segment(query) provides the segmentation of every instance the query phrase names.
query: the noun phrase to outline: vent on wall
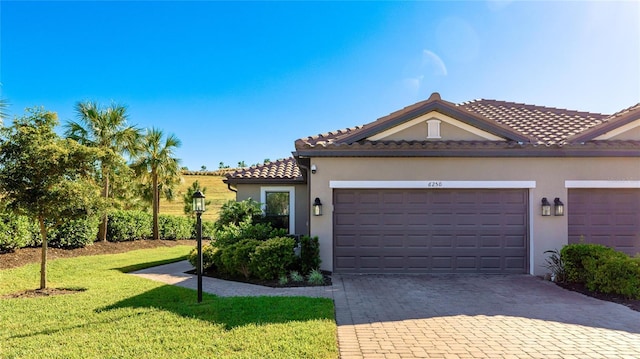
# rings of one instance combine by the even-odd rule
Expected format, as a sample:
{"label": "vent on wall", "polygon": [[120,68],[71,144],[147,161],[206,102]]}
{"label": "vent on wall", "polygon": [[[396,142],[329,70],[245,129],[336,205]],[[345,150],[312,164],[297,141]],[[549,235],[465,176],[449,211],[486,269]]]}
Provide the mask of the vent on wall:
{"label": "vent on wall", "polygon": [[427,139],[441,139],[440,128],[441,121],[436,119],[426,120],[428,126]]}

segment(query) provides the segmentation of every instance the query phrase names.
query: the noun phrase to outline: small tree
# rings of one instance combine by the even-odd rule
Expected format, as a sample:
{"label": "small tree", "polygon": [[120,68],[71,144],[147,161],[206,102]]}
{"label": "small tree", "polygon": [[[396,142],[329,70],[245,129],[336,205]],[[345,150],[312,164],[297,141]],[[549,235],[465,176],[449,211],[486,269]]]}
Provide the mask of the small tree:
{"label": "small tree", "polygon": [[96,164],[100,159],[100,150],[82,145],[71,139],[61,139],[53,129],[58,123],[56,114],[39,109],[31,109],[21,118],[16,118],[11,127],[0,128],[0,189],[2,197],[7,203],[7,208],[18,214],[24,214],[38,221],[42,243],[40,289],[45,289],[47,285],[47,230],[68,220],[87,216],[96,211],[100,202],[100,186],[92,180]]}
{"label": "small tree", "polygon": [[[197,180],[192,183],[191,187],[187,188],[186,192],[183,196],[184,208],[184,213],[190,217],[194,217],[196,215],[193,211],[193,195],[196,191],[200,190],[202,194],[206,196],[206,192],[207,188],[203,187],[201,188],[199,183]],[[205,206],[210,206],[212,202],[211,200],[205,200]]]}
{"label": "small tree", "polygon": [[153,239],[159,239],[159,228],[158,224],[159,206],[160,198],[161,194],[170,199],[173,194],[172,189],[179,183],[180,177],[180,160],[176,158],[174,153],[177,148],[181,146],[181,142],[175,135],[171,134],[165,137],[162,130],[155,128],[147,129],[146,135],[142,137],[142,148],[132,165],[138,175],[149,184],[151,184],[150,190],[153,216]]}

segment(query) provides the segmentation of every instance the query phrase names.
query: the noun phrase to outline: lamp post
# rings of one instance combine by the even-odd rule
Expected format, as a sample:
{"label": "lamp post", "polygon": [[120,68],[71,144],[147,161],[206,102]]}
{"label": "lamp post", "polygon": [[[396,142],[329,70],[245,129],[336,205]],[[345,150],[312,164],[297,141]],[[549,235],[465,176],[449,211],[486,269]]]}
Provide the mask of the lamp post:
{"label": "lamp post", "polygon": [[192,197],[193,203],[193,210],[196,214],[197,218],[196,228],[197,246],[197,254],[198,258],[197,263],[197,297],[198,303],[202,302],[202,279],[203,267],[202,244],[202,229],[201,216],[205,209],[205,197],[199,190],[194,193]]}

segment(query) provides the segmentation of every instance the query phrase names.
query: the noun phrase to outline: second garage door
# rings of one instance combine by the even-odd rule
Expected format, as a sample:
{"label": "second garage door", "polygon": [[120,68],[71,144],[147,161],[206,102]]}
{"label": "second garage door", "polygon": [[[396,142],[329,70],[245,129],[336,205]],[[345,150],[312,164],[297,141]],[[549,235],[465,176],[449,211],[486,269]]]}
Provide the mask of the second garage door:
{"label": "second garage door", "polygon": [[640,253],[640,189],[631,188],[627,189],[610,189],[606,188],[588,189],[568,189],[568,209],[569,243],[579,243],[583,241],[587,243],[593,243],[605,245],[633,256]]}
{"label": "second garage door", "polygon": [[528,264],[527,216],[528,194],[527,189],[455,189],[410,189],[393,190],[389,189],[335,189],[334,194],[334,271],[344,273],[526,273]]}

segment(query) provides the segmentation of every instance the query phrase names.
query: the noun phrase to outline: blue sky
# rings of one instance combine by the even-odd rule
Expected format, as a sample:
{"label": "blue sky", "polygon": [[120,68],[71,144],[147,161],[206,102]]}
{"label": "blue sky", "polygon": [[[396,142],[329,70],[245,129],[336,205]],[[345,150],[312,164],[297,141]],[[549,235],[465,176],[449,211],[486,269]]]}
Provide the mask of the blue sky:
{"label": "blue sky", "polygon": [[119,1],[17,2],[2,0],[0,4],[0,96],[10,101],[10,115],[21,115],[25,107],[42,106],[57,113],[62,123],[76,118],[73,108],[78,101],[93,100],[106,106],[113,102],[128,105],[131,123],[143,128],[154,126],[176,135],[183,143],[177,154],[188,169],[216,169],[220,161],[233,166],[240,160],[250,164],[289,156],[298,138],[366,123],[439,92],[443,98],[456,103],[481,98],[503,100],[604,113],[612,113],[640,102],[640,2],[522,2],[518,1],[428,2],[189,2]]}

